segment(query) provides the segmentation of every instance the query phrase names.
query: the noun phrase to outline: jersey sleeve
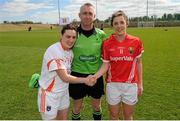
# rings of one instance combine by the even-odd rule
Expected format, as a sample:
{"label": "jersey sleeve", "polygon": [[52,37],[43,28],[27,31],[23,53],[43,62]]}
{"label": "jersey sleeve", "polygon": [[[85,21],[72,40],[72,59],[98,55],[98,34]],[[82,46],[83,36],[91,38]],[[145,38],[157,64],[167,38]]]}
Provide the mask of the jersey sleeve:
{"label": "jersey sleeve", "polygon": [[137,58],[141,57],[143,52],[144,52],[144,50],[142,42],[139,40],[139,44],[137,52]]}
{"label": "jersey sleeve", "polygon": [[106,40],[105,42],[104,40],[102,44],[101,57],[103,62],[109,62],[109,54],[107,44]]}
{"label": "jersey sleeve", "polygon": [[96,29],[101,40],[104,41],[107,37],[106,33],[102,30],[98,29]]}
{"label": "jersey sleeve", "polygon": [[46,61],[48,71],[54,71],[60,69],[66,69],[65,62],[63,61],[66,61],[61,58],[58,58],[54,55],[51,53],[47,53],[44,58]]}
{"label": "jersey sleeve", "polygon": [[103,31],[102,36],[102,40],[105,40],[107,37],[106,33]]}

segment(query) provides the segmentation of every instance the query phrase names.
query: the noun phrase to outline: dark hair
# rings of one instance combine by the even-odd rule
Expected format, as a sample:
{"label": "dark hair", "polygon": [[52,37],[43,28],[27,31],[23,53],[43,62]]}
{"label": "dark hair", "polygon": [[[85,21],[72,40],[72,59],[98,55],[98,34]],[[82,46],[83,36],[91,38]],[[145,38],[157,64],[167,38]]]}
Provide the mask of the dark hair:
{"label": "dark hair", "polygon": [[61,31],[62,36],[64,34],[66,30],[75,30],[76,32],[76,29],[74,25],[70,24],[65,24],[67,25],[64,25]]}
{"label": "dark hair", "polygon": [[120,10],[118,11],[113,14],[112,13],[111,22],[111,26],[113,26],[113,21],[115,17],[119,16],[123,16],[125,19],[127,24],[129,24],[128,18],[124,12]]}

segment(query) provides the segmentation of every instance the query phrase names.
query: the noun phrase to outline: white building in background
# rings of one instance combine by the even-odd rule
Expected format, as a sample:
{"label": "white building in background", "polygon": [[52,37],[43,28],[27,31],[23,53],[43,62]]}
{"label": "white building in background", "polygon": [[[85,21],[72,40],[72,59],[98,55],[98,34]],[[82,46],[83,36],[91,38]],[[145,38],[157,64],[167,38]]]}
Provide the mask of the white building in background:
{"label": "white building in background", "polygon": [[59,23],[61,25],[65,25],[70,23],[71,22],[69,17],[63,17],[65,18],[60,18]]}

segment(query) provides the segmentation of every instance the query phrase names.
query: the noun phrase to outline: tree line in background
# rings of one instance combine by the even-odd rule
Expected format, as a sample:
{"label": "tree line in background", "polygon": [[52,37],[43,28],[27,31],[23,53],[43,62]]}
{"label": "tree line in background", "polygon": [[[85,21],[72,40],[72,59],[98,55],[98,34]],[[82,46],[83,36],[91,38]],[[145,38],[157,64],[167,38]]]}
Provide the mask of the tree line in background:
{"label": "tree line in background", "polygon": [[180,13],[170,14],[165,14],[167,13],[163,14],[163,15],[161,18],[157,18],[157,16],[153,16],[149,17],[148,16],[138,17],[131,18],[128,20],[133,21],[148,21],[146,20],[151,21],[169,21],[176,20],[180,20]]}
{"label": "tree line in background", "polygon": [[[180,13],[168,14],[164,13],[163,16],[158,18],[157,16],[152,16],[148,17],[150,16],[135,17],[129,18],[129,27],[139,27],[139,23],[142,22],[140,23],[145,22],[143,23],[153,22],[153,27],[165,27],[180,26]],[[98,20],[98,19],[96,20],[98,24],[99,23],[103,23],[105,27],[108,27],[111,19],[111,17],[107,18],[106,20],[102,21]],[[100,26],[99,24],[98,26]],[[142,25],[141,27],[143,27]],[[148,27],[147,25],[146,27]]]}
{"label": "tree line in background", "polygon": [[26,20],[24,21],[3,21],[4,24],[42,24],[42,22],[35,22]]}
{"label": "tree line in background", "polygon": [[[135,17],[129,18],[130,23],[131,22],[140,21],[173,21],[173,20],[177,21],[175,20],[179,21],[180,19],[180,13],[168,14],[164,13],[162,17],[157,18],[157,16],[149,16],[151,17],[147,16],[139,17]],[[110,17],[105,20],[103,21],[106,23],[108,23],[111,19],[111,17]],[[96,21],[103,22],[99,20],[98,20]]]}
{"label": "tree line in background", "polygon": [[[154,23],[154,27],[172,26],[180,26],[180,13],[168,14],[164,13],[163,16],[158,18],[157,16],[152,16],[148,17],[150,16],[135,17],[129,18],[129,24],[130,22],[129,26],[132,27],[136,27],[138,26],[138,22],[148,22],[146,21],[150,22],[153,21]],[[42,22],[35,22],[26,20],[24,21],[3,21],[4,24],[42,24]],[[104,27],[108,27],[111,25],[109,25],[111,18],[110,16],[108,19],[107,17],[107,19],[103,21],[103,20],[96,19],[97,26],[101,26],[103,23]],[[75,23],[75,25],[79,24],[79,23],[75,18],[72,23]]]}

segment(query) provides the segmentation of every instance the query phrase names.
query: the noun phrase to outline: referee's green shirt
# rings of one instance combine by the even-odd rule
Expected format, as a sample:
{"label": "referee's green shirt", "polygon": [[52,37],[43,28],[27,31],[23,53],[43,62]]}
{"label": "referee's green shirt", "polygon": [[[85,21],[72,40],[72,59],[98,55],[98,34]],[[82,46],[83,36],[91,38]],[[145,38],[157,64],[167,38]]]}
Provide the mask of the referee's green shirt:
{"label": "referee's green shirt", "polygon": [[91,36],[87,37],[83,34],[78,34],[78,37],[73,48],[74,58],[72,64],[72,71],[75,72],[86,74],[89,74],[96,73],[100,67],[102,62],[101,61],[101,45],[103,40],[104,40],[106,36],[105,34],[102,30],[95,28],[95,31]]}

